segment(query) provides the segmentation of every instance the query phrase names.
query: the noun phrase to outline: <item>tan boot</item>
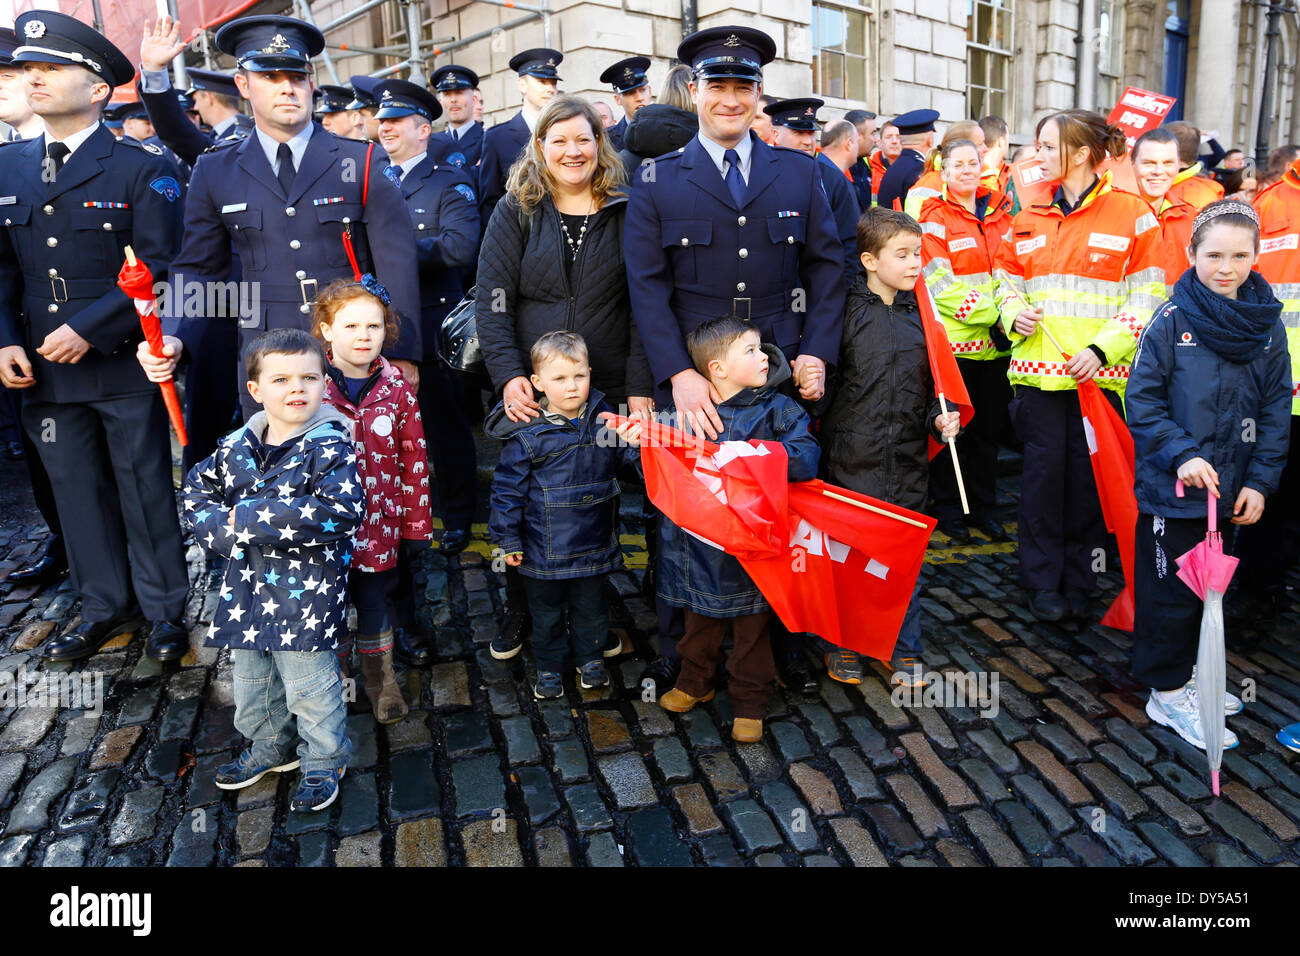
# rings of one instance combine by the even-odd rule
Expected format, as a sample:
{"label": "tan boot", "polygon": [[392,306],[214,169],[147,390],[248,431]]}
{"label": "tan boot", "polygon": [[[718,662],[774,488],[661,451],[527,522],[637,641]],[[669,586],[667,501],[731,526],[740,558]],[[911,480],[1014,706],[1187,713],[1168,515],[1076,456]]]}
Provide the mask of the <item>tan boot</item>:
{"label": "tan boot", "polygon": [[755,743],[761,741],[763,734],[763,719],[743,718],[738,717],[733,720],[732,733],[732,738],[738,742],[747,743]]}
{"label": "tan boot", "polygon": [[675,687],[659,697],[659,704],[665,709],[673,712],[682,713],[688,712],[698,704],[711,700],[714,696],[714,691],[710,690],[705,696],[697,698]]}
{"label": "tan boot", "polygon": [[382,724],[396,723],[405,717],[409,710],[396,681],[392,666],[392,649],[379,654],[360,654],[360,659],[365,692],[370,702],[375,719]]}

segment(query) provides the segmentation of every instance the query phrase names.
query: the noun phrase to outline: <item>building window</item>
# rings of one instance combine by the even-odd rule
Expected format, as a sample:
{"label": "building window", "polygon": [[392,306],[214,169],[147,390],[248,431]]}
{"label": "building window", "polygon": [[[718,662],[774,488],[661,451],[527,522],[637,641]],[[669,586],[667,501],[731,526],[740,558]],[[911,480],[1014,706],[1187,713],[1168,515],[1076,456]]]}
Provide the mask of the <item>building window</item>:
{"label": "building window", "polygon": [[968,42],[967,96],[968,116],[977,117],[991,114],[1006,117],[1010,115],[1009,89],[1012,48],[1013,0],[967,0],[967,20]]}
{"label": "building window", "polygon": [[812,6],[812,31],[814,92],[823,97],[866,102],[869,98],[869,81],[867,51],[870,47],[869,34],[870,25],[869,9],[858,4],[836,5],[815,2]]}
{"label": "building window", "polygon": [[1107,116],[1118,101],[1126,85],[1122,81],[1124,13],[1122,3],[1117,0],[1101,0],[1099,8],[1098,33],[1098,97],[1097,110]]}

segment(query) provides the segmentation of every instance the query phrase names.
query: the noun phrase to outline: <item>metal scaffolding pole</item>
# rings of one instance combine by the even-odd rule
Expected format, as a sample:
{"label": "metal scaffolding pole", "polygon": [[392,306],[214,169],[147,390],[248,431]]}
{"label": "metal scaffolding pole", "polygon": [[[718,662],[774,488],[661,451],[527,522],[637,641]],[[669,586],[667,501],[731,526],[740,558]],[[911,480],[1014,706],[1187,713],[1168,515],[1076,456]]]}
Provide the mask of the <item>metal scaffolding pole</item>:
{"label": "metal scaffolding pole", "polygon": [[409,81],[423,86],[425,82],[425,75],[419,49],[420,35],[420,13],[418,0],[403,0],[406,9],[407,37],[409,48],[408,62],[410,66]]}
{"label": "metal scaffolding pole", "polygon": [[540,13],[533,12],[504,24],[473,34],[443,45],[436,45],[432,52],[431,56],[437,56],[449,51],[465,46],[475,41],[489,37],[501,30],[507,30],[535,20],[542,16]]}
{"label": "metal scaffolding pole", "polygon": [[[313,26],[316,25],[310,6],[309,0],[294,0],[302,19]],[[321,56],[324,61],[333,84],[339,84],[339,77],[332,58],[327,49],[322,51]]]}

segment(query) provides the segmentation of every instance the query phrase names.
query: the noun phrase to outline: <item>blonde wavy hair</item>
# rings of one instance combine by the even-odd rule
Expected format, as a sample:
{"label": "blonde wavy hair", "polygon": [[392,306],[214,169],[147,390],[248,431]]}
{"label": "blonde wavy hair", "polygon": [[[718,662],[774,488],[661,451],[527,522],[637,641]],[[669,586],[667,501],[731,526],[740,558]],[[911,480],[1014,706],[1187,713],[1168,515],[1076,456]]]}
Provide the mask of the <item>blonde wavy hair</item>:
{"label": "blonde wavy hair", "polygon": [[598,208],[604,206],[610,199],[622,196],[626,181],[624,169],[603,125],[599,115],[588,101],[575,95],[557,95],[551,99],[538,118],[534,132],[521,156],[510,169],[506,190],[517,199],[526,214],[530,214],[542,199],[553,194],[555,182],[547,166],[539,144],[555,124],[580,116],[587,120],[597,144],[596,167],[590,186]]}

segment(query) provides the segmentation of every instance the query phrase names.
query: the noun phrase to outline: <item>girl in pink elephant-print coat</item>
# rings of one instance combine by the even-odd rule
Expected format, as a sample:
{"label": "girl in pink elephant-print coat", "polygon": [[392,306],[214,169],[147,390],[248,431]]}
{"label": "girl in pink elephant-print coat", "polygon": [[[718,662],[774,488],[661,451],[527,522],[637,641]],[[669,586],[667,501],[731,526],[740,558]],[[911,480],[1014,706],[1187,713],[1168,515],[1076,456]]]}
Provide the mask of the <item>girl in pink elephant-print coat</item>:
{"label": "girl in pink elephant-print coat", "polygon": [[339,279],[321,293],[314,308],[315,331],[325,343],[332,362],[324,400],[351,419],[359,478],[365,493],[366,516],[356,535],[349,578],[349,593],[358,614],[357,642],[366,692],[379,723],[394,723],[409,712],[392,670],[393,632],[388,618],[386,598],[404,540],[426,549],[431,539],[430,487],[425,439],[416,394],[399,369],[379,353],[396,339],[398,322],[389,307],[386,290],[367,274],[360,283]]}

